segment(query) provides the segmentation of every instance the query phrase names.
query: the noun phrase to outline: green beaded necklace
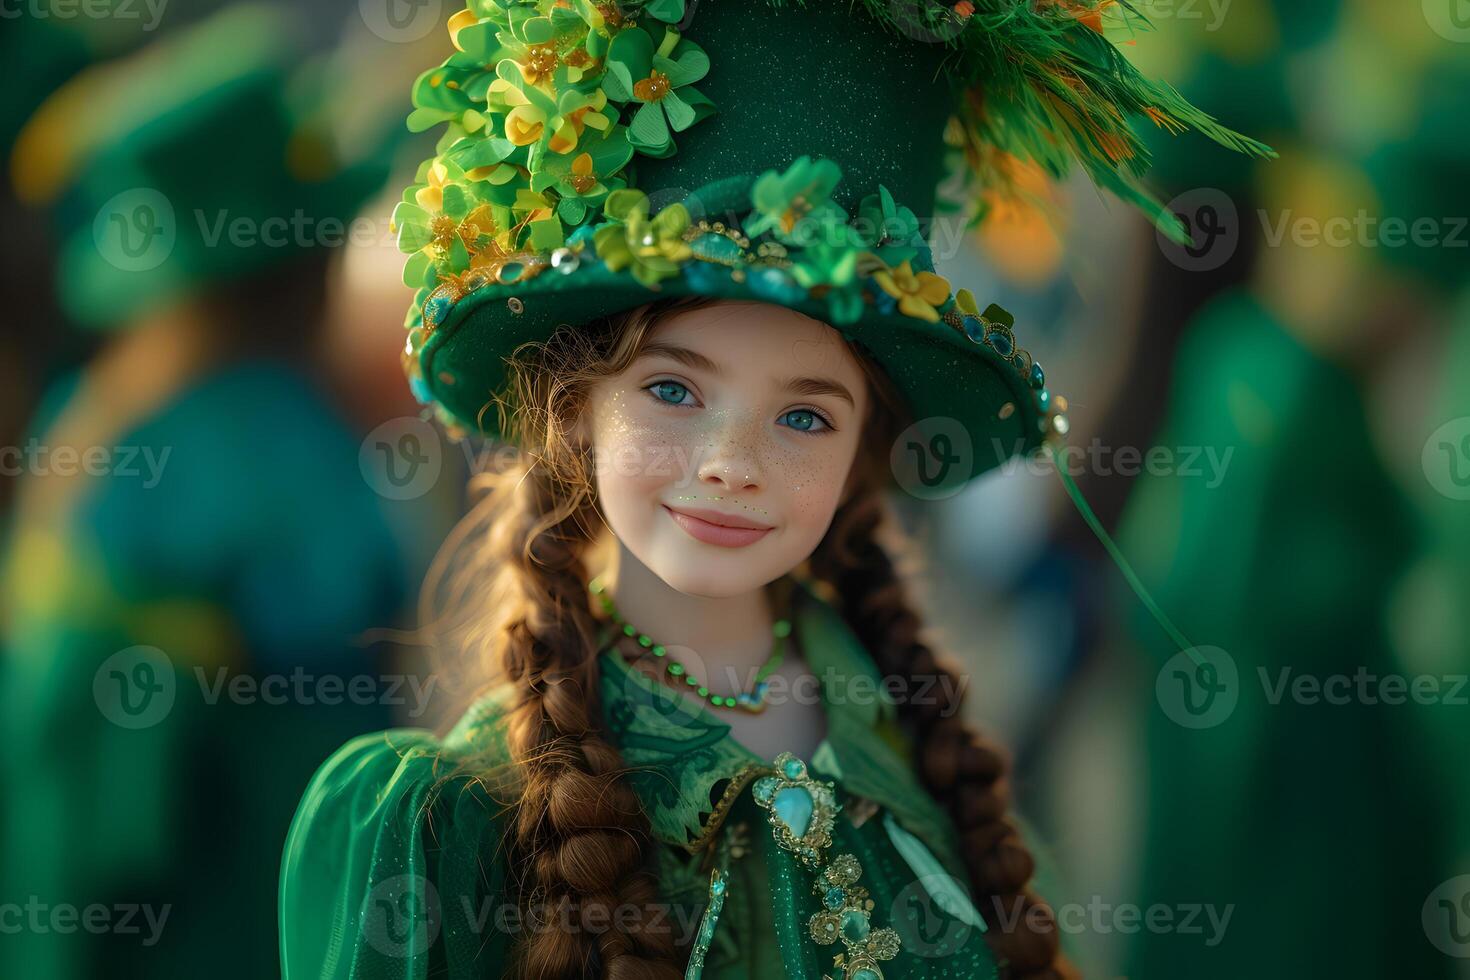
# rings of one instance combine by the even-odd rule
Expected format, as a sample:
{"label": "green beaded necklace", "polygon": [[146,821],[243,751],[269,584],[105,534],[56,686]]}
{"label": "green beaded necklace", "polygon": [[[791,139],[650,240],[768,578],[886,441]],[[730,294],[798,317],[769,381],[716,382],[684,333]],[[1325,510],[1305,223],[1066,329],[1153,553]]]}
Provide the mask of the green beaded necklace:
{"label": "green beaded necklace", "polygon": [[625,621],[618,612],[600,576],[596,576],[589,584],[590,591],[598,598],[605,613],[624,635],[635,638],[639,645],[665,661],[667,678],[674,684],[682,678],[683,684],[714,707],[741,710],[754,713],[765,711],[768,686],[767,678],[784,660],[787,639],[792,629],[790,620],[778,617],[773,624],[773,645],[771,654],[757,672],[752,690],[733,697],[711,694],[708,686],[689,673],[685,666],[669,655],[666,648]]}

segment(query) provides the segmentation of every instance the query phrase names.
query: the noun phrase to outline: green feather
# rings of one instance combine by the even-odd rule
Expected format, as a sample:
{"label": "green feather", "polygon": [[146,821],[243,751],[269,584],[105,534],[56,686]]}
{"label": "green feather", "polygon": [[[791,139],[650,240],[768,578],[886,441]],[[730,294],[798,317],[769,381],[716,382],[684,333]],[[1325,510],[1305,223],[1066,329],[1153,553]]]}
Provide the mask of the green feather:
{"label": "green feather", "polygon": [[[997,150],[1036,165],[1058,182],[1079,164],[1096,184],[1143,212],[1172,239],[1185,241],[1183,225],[1138,181],[1149,167],[1149,152],[1135,125],[1158,125],[1150,111],[1164,119],[1171,129],[1191,129],[1232,151],[1270,159],[1277,155],[1269,146],[1226,127],[1190,103],[1167,83],[1146,77],[1131,64],[1117,46],[1081,19],[1100,10],[1100,0],[973,0],[974,14],[962,21],[953,10],[930,0],[861,0],[881,25],[901,36],[912,37],[917,25],[949,48],[942,68],[955,85],[957,123],[974,153],[965,155],[965,195],[975,207],[974,226],[984,216],[982,194],[997,177],[976,154],[981,150]],[[1147,20],[1128,0],[1118,0],[1117,9],[1129,28],[1151,30]],[[776,8],[793,2],[804,7],[804,0],[766,0]]]}

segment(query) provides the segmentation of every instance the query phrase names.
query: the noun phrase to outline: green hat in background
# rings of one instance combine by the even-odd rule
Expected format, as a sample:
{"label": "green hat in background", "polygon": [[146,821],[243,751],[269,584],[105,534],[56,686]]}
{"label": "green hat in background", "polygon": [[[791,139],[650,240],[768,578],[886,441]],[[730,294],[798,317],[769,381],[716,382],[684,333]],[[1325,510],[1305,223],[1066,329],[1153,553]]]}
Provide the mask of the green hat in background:
{"label": "green hat in background", "polygon": [[387,144],[344,148],[334,116],[335,106],[352,93],[306,54],[300,20],[287,8],[245,3],[230,7],[126,57],[85,71],[54,94],[28,123],[17,143],[11,172],[22,199],[52,205],[62,235],[56,287],[63,310],[84,326],[112,329],[212,284],[249,276],[314,248],[341,244],[361,204],[388,181]]}
{"label": "green hat in background", "polygon": [[[1219,126],[1167,87],[1141,77],[1104,36],[1105,20],[1095,3],[1020,4],[999,0],[958,3],[813,0],[759,4],[729,0],[650,0],[595,5],[587,0],[472,0],[448,22],[457,53],[417,81],[410,128],[448,127],[394,215],[408,284],[420,290],[409,316],[408,373],[416,394],[449,421],[493,437],[501,432],[493,397],[504,384],[504,358],[522,344],[665,296],[702,295],[777,303],[830,323],[877,358],[907,396],[915,418],[955,420],[972,446],[973,462],[949,469],[939,485],[953,487],[1065,430],[1064,402],[1051,397],[1042,368],[1017,344],[1010,315],[935,275],[931,244],[956,248],[959,234],[985,218],[980,192],[1001,193],[1018,166],[1034,166],[1059,179],[1075,165],[1177,234],[1176,222],[1138,183],[1149,159],[1134,122],[1176,131],[1192,127],[1233,149],[1267,156],[1269,149]],[[959,199],[939,200],[937,187],[950,175],[959,177]]]}

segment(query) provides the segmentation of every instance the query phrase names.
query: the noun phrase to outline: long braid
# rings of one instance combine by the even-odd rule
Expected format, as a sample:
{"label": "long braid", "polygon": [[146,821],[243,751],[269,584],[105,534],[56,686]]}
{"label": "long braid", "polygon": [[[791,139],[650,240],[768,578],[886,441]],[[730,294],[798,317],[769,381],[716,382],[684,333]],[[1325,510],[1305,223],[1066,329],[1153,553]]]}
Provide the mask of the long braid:
{"label": "long braid", "polygon": [[[956,828],[977,905],[988,926],[986,935],[1006,977],[1045,980],[1078,976],[1074,968],[1060,955],[1058,930],[1050,907],[1027,887],[1036,863],[1006,813],[1009,803],[1008,766],[1005,756],[961,720],[958,685],[941,683],[928,688],[940,692],[938,697],[906,700],[899,705],[900,720],[912,731],[921,777],[932,796],[946,809]],[[832,587],[837,608],[873,656],[881,674],[925,681],[955,676],[919,636],[922,626],[891,558],[879,539],[885,523],[884,503],[877,482],[869,480],[839,509],[823,542],[808,561],[813,576]]]}
{"label": "long braid", "polygon": [[515,865],[520,872],[519,892],[533,916],[550,916],[549,928],[532,928],[519,946],[520,975],[533,978],[678,978],[672,931],[656,916],[657,878],[648,870],[651,842],[648,823],[636,795],[624,779],[621,755],[599,732],[597,628],[588,600],[582,550],[588,542],[589,505],[582,503],[560,520],[549,517],[568,494],[545,468],[534,465],[515,486],[516,505],[507,515],[503,568],[521,588],[522,612],[507,622],[501,660],[505,677],[514,684],[517,698],[506,718],[507,745],[521,776],[521,797],[515,816]]}
{"label": "long braid", "polygon": [[[519,942],[513,976],[535,979],[598,977],[616,980],[676,980],[683,972],[672,931],[647,920],[658,899],[648,818],[625,780],[623,759],[599,731],[597,624],[587,599],[584,555],[593,541],[598,508],[586,465],[570,443],[568,424],[584,406],[587,386],[629,364],[658,318],[713,302],[701,297],[660,301],[579,331],[567,330],[511,359],[511,387],[497,402],[503,427],[531,459],[476,478],[494,489],[455,530],[426,586],[425,617],[447,627],[470,672],[510,681],[515,694],[505,721],[516,800],[511,860],[517,893],[533,924]],[[923,780],[958,828],[969,875],[1005,976],[1040,980],[1077,975],[1061,956],[1049,908],[1025,887],[1035,864],[1006,816],[1005,758],[958,721],[958,704],[908,705],[900,710],[917,737]],[[886,673],[935,678],[943,669],[918,637],[919,622],[877,537],[884,515],[876,476],[836,512],[832,526],[809,563],[814,575],[836,588],[838,607]],[[897,403],[882,371],[864,363],[892,422]],[[1019,932],[996,928],[1015,920]],[[885,464],[873,456],[868,469]]]}

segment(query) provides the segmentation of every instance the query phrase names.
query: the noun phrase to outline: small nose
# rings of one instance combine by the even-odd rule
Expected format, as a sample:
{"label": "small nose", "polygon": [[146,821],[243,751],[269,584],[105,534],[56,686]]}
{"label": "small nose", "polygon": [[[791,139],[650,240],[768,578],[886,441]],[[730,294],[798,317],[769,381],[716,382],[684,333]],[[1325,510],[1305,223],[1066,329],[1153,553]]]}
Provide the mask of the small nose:
{"label": "small nose", "polygon": [[705,449],[705,458],[698,467],[698,478],[701,483],[719,486],[729,491],[747,491],[759,489],[764,483],[760,446],[762,421],[758,413],[739,413],[729,412],[717,420],[711,431]]}

